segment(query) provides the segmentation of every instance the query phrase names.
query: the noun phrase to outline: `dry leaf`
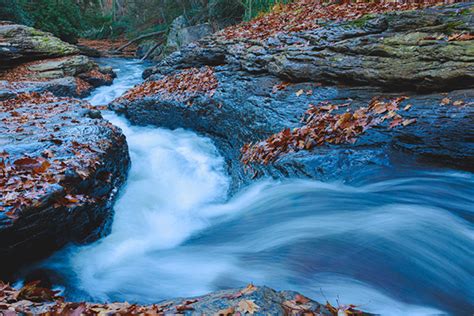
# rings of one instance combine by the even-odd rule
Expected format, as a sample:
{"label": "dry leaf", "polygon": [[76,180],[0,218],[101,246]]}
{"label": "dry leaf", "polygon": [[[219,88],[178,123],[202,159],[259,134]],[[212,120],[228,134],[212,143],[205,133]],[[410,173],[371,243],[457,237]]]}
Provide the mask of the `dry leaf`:
{"label": "dry leaf", "polygon": [[451,101],[450,99],[446,97],[447,98],[444,98],[442,99],[440,104],[443,105],[447,105],[452,102]]}
{"label": "dry leaf", "polygon": [[295,298],[295,302],[298,304],[305,304],[309,302],[311,302],[309,301],[311,300],[306,297],[300,294],[296,294]]}
{"label": "dry leaf", "polygon": [[234,315],[235,310],[234,307],[228,307],[227,309],[223,309],[218,311],[218,312],[213,315],[215,316],[229,316]]}
{"label": "dry leaf", "polygon": [[252,293],[257,290],[257,287],[252,284],[248,284],[246,288],[240,291],[243,295],[251,294]]}
{"label": "dry leaf", "polygon": [[237,310],[243,313],[246,313],[253,314],[260,308],[259,306],[255,304],[253,300],[240,300],[238,304]]}
{"label": "dry leaf", "polygon": [[402,125],[405,126],[409,125],[417,121],[416,120],[415,118],[411,119],[407,119],[403,120]]}

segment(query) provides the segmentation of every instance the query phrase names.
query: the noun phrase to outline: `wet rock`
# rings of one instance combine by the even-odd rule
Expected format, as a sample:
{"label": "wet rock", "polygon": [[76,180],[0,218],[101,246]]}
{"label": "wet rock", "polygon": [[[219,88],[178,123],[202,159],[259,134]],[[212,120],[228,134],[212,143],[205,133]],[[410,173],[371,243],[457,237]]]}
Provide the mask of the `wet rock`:
{"label": "wet rock", "polygon": [[2,274],[31,260],[46,256],[69,242],[87,242],[105,235],[109,231],[112,215],[112,205],[119,188],[124,183],[129,164],[128,148],[124,136],[118,128],[94,114],[94,109],[87,103],[79,100],[67,98],[59,98],[47,93],[24,93],[0,102],[0,156],[0,184],[1,188],[0,203],[0,238],[2,242],[0,253],[2,260]]}
{"label": "wet rock", "polygon": [[27,285],[20,290],[16,290],[6,284],[0,283],[5,293],[0,299],[0,310],[14,310],[21,313],[30,314],[73,314],[77,313],[90,314],[98,313],[106,315],[128,315],[135,314],[158,315],[221,315],[225,316],[236,315],[299,315],[328,316],[340,313],[355,315],[368,315],[349,306],[333,306],[328,303],[323,305],[294,291],[277,291],[268,287],[249,285],[245,288],[224,290],[197,297],[187,298],[179,298],[161,302],[151,305],[143,305],[124,303],[110,303],[106,304],[92,303],[78,303],[66,302],[55,296],[50,289],[39,287],[49,283],[42,280],[45,271],[37,271],[34,276],[40,279],[42,283]]}
{"label": "wet rock", "polygon": [[456,40],[456,34],[472,34],[474,30],[472,17],[473,3],[467,3],[444,7],[438,7],[417,11],[392,12],[380,15],[363,17],[359,20],[339,23],[330,23],[317,29],[289,34],[280,34],[263,41],[240,39],[229,40],[219,34],[202,40],[193,45],[184,48],[145,73],[145,77],[158,73],[166,73],[178,68],[206,65],[225,64],[234,64],[244,70],[254,73],[271,73],[286,80],[297,81],[313,81],[333,83],[348,83],[358,85],[377,85],[389,90],[446,90],[456,88],[466,88],[474,86],[474,40]]}
{"label": "wet rock", "polygon": [[27,26],[14,24],[0,24],[0,68],[8,68],[22,62],[47,58],[57,57],[75,54],[79,52],[75,46],[62,41],[51,34]]}
{"label": "wet rock", "polygon": [[[292,84],[279,91],[274,88],[283,82],[276,77],[265,74],[251,74],[224,66],[215,68],[215,74],[219,82],[218,87],[213,95],[196,95],[186,99],[176,100],[157,94],[134,100],[119,100],[110,104],[111,108],[122,113],[135,124],[144,125],[151,124],[173,129],[181,127],[191,129],[212,138],[226,160],[229,171],[233,178],[233,192],[254,179],[263,176],[278,178],[311,178],[323,180],[341,180],[349,182],[356,179],[364,173],[387,168],[396,168],[409,165],[434,166],[472,170],[471,160],[474,155],[472,144],[473,132],[458,127],[474,124],[474,94],[472,90],[453,91],[447,96],[439,93],[422,95],[410,93],[386,93],[381,90],[368,87],[354,88],[322,86],[311,82]],[[411,103],[411,108],[403,113],[405,119],[417,119],[416,123],[391,129],[386,124],[369,130],[358,138],[356,144],[325,145],[317,147],[310,151],[305,150],[285,155],[272,164],[245,166],[240,162],[240,150],[245,143],[258,142],[286,128],[302,127],[301,119],[310,104],[326,101],[340,104],[350,102],[353,109],[368,105],[371,99],[377,96],[396,97],[407,94],[410,98],[402,103],[401,109]],[[445,97],[453,101],[462,100],[462,106],[440,105]]]}

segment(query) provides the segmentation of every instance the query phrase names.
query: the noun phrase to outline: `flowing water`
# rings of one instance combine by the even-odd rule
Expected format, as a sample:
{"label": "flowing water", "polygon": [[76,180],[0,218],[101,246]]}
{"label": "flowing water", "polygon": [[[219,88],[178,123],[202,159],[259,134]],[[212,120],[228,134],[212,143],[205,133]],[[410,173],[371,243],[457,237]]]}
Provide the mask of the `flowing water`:
{"label": "flowing water", "polygon": [[[68,299],[102,301],[125,300],[130,302],[149,303],[172,297],[198,295],[219,289],[243,286],[249,283],[299,291],[315,300],[357,304],[362,310],[389,315],[430,315],[437,314],[470,315],[474,312],[474,176],[465,172],[401,171],[392,175],[375,175],[358,184],[326,183],[315,181],[290,180],[282,182],[263,180],[227,200],[227,190],[230,180],[224,167],[224,162],[210,140],[189,131],[132,126],[124,119],[112,113],[105,113],[105,117],[122,128],[129,142],[132,166],[127,183],[116,205],[112,234],[94,244],[85,246],[72,246],[49,259],[42,265],[59,273]],[[132,60],[105,60],[117,69],[118,77],[112,86],[99,88],[89,99],[93,104],[106,104],[140,81],[144,66]]]}

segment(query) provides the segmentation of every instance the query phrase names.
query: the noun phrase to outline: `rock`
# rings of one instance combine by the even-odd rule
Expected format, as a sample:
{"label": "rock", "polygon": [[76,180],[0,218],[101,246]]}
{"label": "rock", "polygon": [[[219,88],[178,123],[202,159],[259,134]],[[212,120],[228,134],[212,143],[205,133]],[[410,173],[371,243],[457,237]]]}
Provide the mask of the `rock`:
{"label": "rock", "polygon": [[112,84],[115,75],[111,67],[101,67],[86,56],[78,55],[64,57],[30,62],[5,71],[0,75],[0,79],[5,79],[5,83],[9,83],[11,89],[18,92],[49,91],[58,96],[86,97],[95,87]]}
{"label": "rock", "polygon": [[79,49],[79,53],[82,55],[84,55],[90,57],[100,57],[104,54],[101,51],[95,48],[83,45],[79,45],[79,44],[75,46]]}
{"label": "rock", "polygon": [[35,72],[35,77],[42,79],[55,79],[62,78],[66,76],[77,76],[80,74],[88,72],[98,66],[85,56],[79,55],[72,56],[53,60],[45,60],[31,65],[26,68],[31,71]]}
{"label": "rock", "polygon": [[170,27],[170,31],[168,35],[166,44],[164,50],[164,54],[167,55],[180,49],[180,48],[185,46],[200,39],[213,33],[213,28],[209,23],[205,23],[196,25],[189,26],[186,20],[182,15],[174,20]]}
{"label": "rock", "polygon": [[[374,169],[401,168],[408,165],[437,166],[473,171],[470,161],[474,154],[472,143],[473,135],[471,131],[462,130],[458,126],[472,126],[474,117],[474,90],[455,90],[447,96],[440,94],[419,95],[412,93],[388,93],[370,87],[352,88],[321,86],[311,82],[294,84],[274,93],[274,87],[282,82],[276,77],[266,74],[251,74],[224,66],[215,67],[215,75],[220,83],[212,96],[201,94],[182,99],[156,94],[134,100],[118,100],[110,104],[111,108],[125,115],[133,124],[146,125],[150,124],[173,129],[180,127],[190,129],[210,137],[226,160],[229,172],[233,179],[232,193],[262,175],[277,178],[310,178],[324,180],[341,180],[349,182]],[[395,97],[406,94],[411,98],[403,102],[402,108],[411,103],[411,108],[403,114],[406,119],[416,118],[416,123],[404,127],[390,128],[386,125],[371,129],[360,136],[355,144],[325,145],[310,150],[281,156],[275,163],[267,165],[253,165],[247,169],[240,161],[240,150],[245,143],[258,142],[284,129],[303,126],[300,121],[309,105],[327,101],[341,104],[352,100],[351,108],[367,106],[372,98],[378,96]],[[463,101],[464,106],[440,105],[444,98]]]}
{"label": "rock", "polygon": [[19,313],[26,314],[40,315],[53,313],[58,314],[68,314],[80,312],[84,314],[125,315],[137,314],[152,315],[280,315],[311,315],[326,316],[335,315],[339,312],[354,315],[368,315],[349,306],[335,307],[328,303],[323,305],[294,291],[279,291],[263,286],[248,285],[246,288],[222,290],[198,297],[184,298],[179,298],[150,305],[141,305],[122,302],[105,304],[84,302],[80,303],[66,302],[49,289],[44,287],[50,284],[44,280],[45,271],[38,270],[32,276],[34,280],[40,280],[40,283],[29,284],[18,290],[0,281],[4,294],[0,299],[0,310],[14,310]]}
{"label": "rock", "polygon": [[318,82],[381,86],[386,90],[447,90],[455,88],[468,88],[474,86],[474,40],[457,40],[455,34],[474,34],[474,24],[470,14],[465,13],[473,10],[473,3],[464,3],[450,6],[432,8],[423,10],[394,12],[365,17],[358,20],[338,23],[329,23],[317,29],[289,34],[280,34],[263,41],[240,39],[227,39],[221,34],[202,39],[195,44],[184,48],[146,72],[145,77],[155,73],[166,73],[184,67],[221,64],[233,64],[244,70],[254,73],[270,73],[284,79],[296,82],[309,80]]}
{"label": "rock", "polygon": [[4,68],[8,68],[22,62],[47,58],[65,56],[79,53],[78,49],[72,45],[62,41],[51,34],[29,27],[23,25],[9,24],[0,24],[0,69]]}
{"label": "rock", "polygon": [[[156,42],[155,40],[144,40],[137,46],[136,55],[139,58],[143,58],[148,51],[153,47],[155,46]],[[152,59],[156,58],[161,54],[162,50],[160,49],[156,49],[153,53],[152,52],[148,58],[148,59]]]}
{"label": "rock", "polygon": [[0,202],[0,238],[2,242],[0,253],[2,260],[2,273],[7,274],[9,269],[15,269],[31,260],[41,258],[60,248],[69,242],[87,242],[105,235],[109,231],[112,215],[112,206],[118,190],[125,180],[130,161],[124,135],[115,126],[91,113],[91,107],[88,103],[75,99],[54,97],[51,93],[24,93],[0,102],[0,157],[0,184],[2,191]]}
{"label": "rock", "polygon": [[179,49],[181,45],[179,39],[179,31],[187,27],[188,25],[186,18],[183,16],[178,16],[180,17],[175,18],[171,24],[170,26],[170,30],[167,37],[167,42],[166,44],[167,48],[170,52],[175,51]]}
{"label": "rock", "polygon": [[203,296],[190,298],[180,298],[162,302],[159,304],[165,306],[165,313],[180,311],[182,309],[185,315],[219,315],[226,312],[232,315],[235,313],[261,315],[281,315],[296,314],[306,312],[309,314],[312,312],[318,315],[333,315],[325,306],[320,304],[293,291],[277,291],[265,286],[258,287],[251,285],[243,289],[233,289],[214,292]]}

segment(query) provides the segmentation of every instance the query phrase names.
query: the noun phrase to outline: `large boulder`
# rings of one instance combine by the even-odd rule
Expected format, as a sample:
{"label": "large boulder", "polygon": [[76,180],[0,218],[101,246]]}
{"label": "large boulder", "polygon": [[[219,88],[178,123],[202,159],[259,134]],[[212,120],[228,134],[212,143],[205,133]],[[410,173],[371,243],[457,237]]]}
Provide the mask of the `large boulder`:
{"label": "large boulder", "polygon": [[67,76],[76,76],[82,73],[90,71],[96,67],[97,65],[88,58],[87,56],[77,55],[58,59],[50,60],[44,60],[40,62],[32,64],[27,66],[28,70],[33,71],[38,78],[50,79],[54,79],[61,78]]}
{"label": "large boulder", "polygon": [[[213,33],[213,27],[208,23],[193,25],[189,25],[185,17],[183,16],[178,16],[172,23],[165,43],[162,51],[158,50],[149,58],[158,57],[156,54],[164,54],[165,56],[178,50],[187,45]],[[153,47],[155,43],[154,41],[147,41],[140,45],[137,52],[143,55],[147,52],[149,48]]]}
{"label": "large boulder", "polygon": [[110,67],[101,67],[86,56],[78,55],[77,55],[34,61],[19,65],[11,69],[0,72],[0,82],[4,82],[3,86],[9,86],[9,88],[20,92],[33,92],[48,91],[52,92],[57,96],[65,96],[84,97],[88,95],[95,87],[112,84],[115,74]]}
{"label": "large boulder", "polygon": [[44,32],[28,26],[14,24],[0,23],[0,68],[8,68],[14,65],[22,62],[40,59],[64,56],[80,53],[75,46],[62,41],[50,33]]}
{"label": "large boulder", "polygon": [[16,268],[23,263],[45,256],[69,242],[84,242],[94,240],[106,234],[110,228],[113,202],[121,185],[125,180],[129,164],[128,148],[124,136],[119,129],[101,117],[99,112],[86,102],[75,99],[55,97],[48,93],[14,93],[0,103],[0,185],[1,189],[0,202],[0,256],[2,260],[2,273],[7,273],[9,268]]}
{"label": "large boulder", "polygon": [[405,11],[366,16],[358,20],[335,23],[327,23],[316,29],[292,33],[280,33],[263,40],[225,37],[225,33],[205,38],[182,49],[146,72],[145,77],[155,73],[168,73],[174,69],[205,65],[226,64],[234,64],[244,70],[254,73],[270,73],[286,80],[297,81],[308,80],[322,82],[380,86],[388,90],[444,90],[456,88],[466,88],[474,86],[474,23],[471,17],[474,9],[471,3],[413,11]]}

